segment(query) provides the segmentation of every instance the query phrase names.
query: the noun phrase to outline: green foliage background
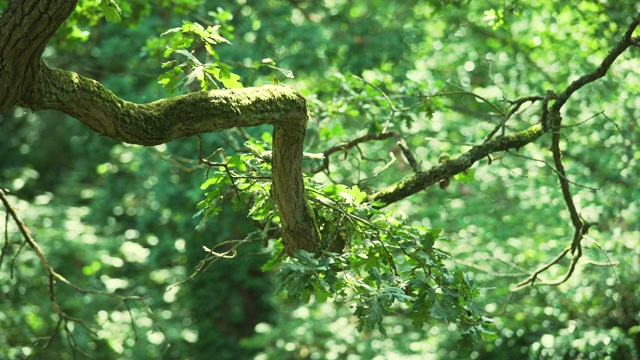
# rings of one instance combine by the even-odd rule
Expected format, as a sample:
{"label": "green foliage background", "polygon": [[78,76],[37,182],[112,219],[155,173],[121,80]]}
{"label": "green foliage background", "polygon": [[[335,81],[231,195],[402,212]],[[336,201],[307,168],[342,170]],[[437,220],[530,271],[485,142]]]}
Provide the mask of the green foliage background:
{"label": "green foliage background", "polygon": [[[640,243],[639,120],[640,49],[633,48],[619,59],[605,78],[577,93],[566,106],[565,123],[581,125],[566,129],[565,161],[582,217],[597,224],[584,244],[585,260],[567,283],[557,287],[532,287],[512,293],[513,285],[570,244],[571,229],[554,173],[539,159],[550,160],[548,136],[512,155],[476,166],[468,176],[453,180],[445,192],[436,186],[392,206],[394,219],[432,231],[443,229],[434,246],[452,255],[443,263],[475,284],[477,308],[495,322],[496,339],[461,343],[462,329],[448,321],[430,321],[416,328],[409,310],[400,306],[365,327],[353,316],[359,310],[348,291],[324,301],[322,291],[305,292],[293,284],[281,293],[277,270],[260,271],[272,256],[273,243],[252,242],[239,247],[236,258],[215,260],[207,271],[178,287],[168,288],[189,276],[207,253],[202,250],[231,239],[241,239],[256,229],[245,211],[235,212],[229,203],[205,223],[193,216],[204,197],[205,170],[196,166],[198,140],[182,139],[150,149],[104,139],[59,113],[15,109],[0,115],[0,186],[11,189],[11,199],[58,272],[82,288],[143,297],[153,314],[139,303],[123,303],[97,295],[83,295],[62,286],[55,287],[66,312],[98,332],[94,337],[75,323],[74,342],[97,358],[236,359],[347,359],[564,358],[632,359],[640,357]],[[498,121],[493,106],[504,108],[507,100],[561,89],[578,76],[594,70],[640,8],[635,1],[602,2],[590,1],[312,1],[118,1],[120,21],[101,2],[83,0],[45,52],[46,63],[94,78],[126,100],[144,102],[201,88],[201,79],[165,90],[157,81],[167,74],[163,62],[186,60],[162,56],[171,38],[159,35],[188,21],[214,26],[233,44],[215,44],[215,56],[196,40],[187,47],[199,61],[229,68],[228,78],[217,72],[218,87],[237,73],[244,87],[277,82],[297,89],[308,96],[314,121],[309,126],[306,151],[313,153],[383,128],[401,132],[425,169],[437,164],[443,154],[455,156],[482,140]],[[41,349],[58,320],[51,309],[44,271],[32,251],[22,247],[15,226],[8,225],[8,249],[0,268],[0,358],[70,359],[75,354],[62,334],[46,349]],[[329,171],[309,177],[309,185],[321,190],[330,182],[342,183],[353,195],[397,182],[412,172],[391,139],[362,146],[367,162],[355,150],[331,156]],[[221,147],[232,157],[250,137],[268,144],[268,127],[203,135],[203,148],[209,152]],[[538,120],[539,105],[535,103],[510,120],[507,130],[520,129]],[[567,261],[543,274],[551,279],[563,275]],[[311,157],[304,163],[309,172],[320,164]],[[490,100],[493,105],[468,95],[470,90]],[[438,92],[459,92],[448,97],[427,97]],[[399,159],[389,165],[390,153]],[[329,262],[312,266],[331,268]]]}

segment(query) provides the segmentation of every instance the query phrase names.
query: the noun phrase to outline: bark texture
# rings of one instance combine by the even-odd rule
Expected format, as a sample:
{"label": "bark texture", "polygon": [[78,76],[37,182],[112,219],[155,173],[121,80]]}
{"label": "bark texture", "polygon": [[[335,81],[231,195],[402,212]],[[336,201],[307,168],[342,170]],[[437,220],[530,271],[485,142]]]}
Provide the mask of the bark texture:
{"label": "bark texture", "polygon": [[47,43],[59,27],[72,12],[77,4],[77,0],[22,0],[20,1],[10,1],[0,18],[0,110],[7,109],[19,103],[24,93],[31,88],[42,67],[41,56]]}
{"label": "bark texture", "polygon": [[45,46],[65,19],[72,13],[78,1],[62,0],[11,1],[0,17],[0,112],[17,105],[34,110],[52,109],[60,111],[77,119],[95,131],[112,139],[140,145],[155,145],[168,142],[176,138],[237,127],[246,127],[267,124],[274,125],[273,193],[283,227],[285,250],[291,254],[296,248],[315,253],[319,249],[320,239],[310,208],[306,202],[301,165],[308,112],[306,99],[297,92],[289,88],[276,86],[192,93],[146,104],[136,104],[122,100],[98,82],[73,72],[45,67],[41,59]]}
{"label": "bark texture", "polygon": [[544,134],[542,127],[538,124],[532,126],[528,129],[514,134],[497,137],[483,144],[475,146],[457,158],[450,160],[423,172],[419,172],[399,182],[370,195],[369,201],[380,201],[387,205],[398,201],[410,196],[435,184],[444,179],[447,179],[460,173],[470,168],[478,161],[493,153],[500,151],[505,151],[511,149],[518,149],[536,140]]}

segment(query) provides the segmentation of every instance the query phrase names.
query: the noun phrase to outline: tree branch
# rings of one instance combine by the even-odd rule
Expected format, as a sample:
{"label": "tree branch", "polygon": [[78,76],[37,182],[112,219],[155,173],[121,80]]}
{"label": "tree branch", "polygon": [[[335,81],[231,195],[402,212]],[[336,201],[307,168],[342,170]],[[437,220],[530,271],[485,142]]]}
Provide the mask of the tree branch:
{"label": "tree branch", "polygon": [[412,169],[416,172],[420,172],[420,166],[401,134],[397,131],[383,131],[383,132],[365,135],[347,142],[340,143],[332,147],[327,149],[322,152],[322,164],[313,170],[312,171],[313,174],[330,169],[329,168],[329,156],[340,151],[346,152],[351,149],[358,146],[360,144],[371,141],[385,140],[393,137],[396,138],[398,147],[399,147]]}
{"label": "tree branch", "polygon": [[73,72],[57,69],[50,69],[43,66],[37,81],[31,92],[23,98],[20,105],[35,110],[49,109],[63,112],[79,120],[101,135],[120,141],[148,146],[162,144],[178,138],[209,132],[216,132],[236,127],[246,127],[266,124],[281,125],[290,128],[295,128],[306,122],[307,112],[306,100],[294,90],[284,87],[273,86],[191,93],[146,104],[137,104],[122,100],[96,81],[84,77]]}
{"label": "tree branch", "polygon": [[640,13],[637,13],[633,19],[622,38],[609,52],[598,68],[594,71],[584,75],[571,83],[563,92],[558,95],[558,98],[550,110],[550,115],[559,114],[562,107],[573,93],[588,84],[606,75],[607,72],[615,60],[628,48],[636,44],[638,39],[633,38],[633,33],[640,23]]}
{"label": "tree branch", "polygon": [[512,149],[518,149],[538,139],[543,133],[542,129],[540,125],[535,125],[523,131],[505,136],[499,136],[480,145],[476,145],[466,152],[458,157],[443,163],[424,172],[420,172],[413,175],[398,183],[392,185],[369,196],[369,201],[380,201],[387,205],[398,201],[414,194],[433,185],[441,180],[449,178],[470,168],[474,163],[492,153]]}
{"label": "tree branch", "polygon": [[[97,82],[73,72],[45,67],[40,58],[44,46],[64,19],[69,15],[75,6],[75,2],[66,0],[46,1],[29,0],[24,2],[13,1],[3,13],[0,23],[0,51],[0,110],[4,110],[16,104],[34,110],[50,109],[60,111],[79,120],[98,133],[118,141],[144,145],[157,145],[181,137],[233,128],[270,124],[274,126],[273,155],[273,195],[283,224],[285,249],[290,253],[297,248],[316,253],[320,243],[317,229],[305,197],[301,166],[308,113],[306,98],[290,88],[276,86],[192,93],[146,104],[136,104],[121,99]],[[24,46],[35,38],[42,46],[28,49],[28,58],[16,61],[17,56],[9,45],[14,44]],[[31,76],[20,76],[26,71],[22,62],[30,64]],[[50,21],[40,20],[37,16],[54,19]],[[22,23],[30,24],[35,21],[32,27],[22,27]]]}

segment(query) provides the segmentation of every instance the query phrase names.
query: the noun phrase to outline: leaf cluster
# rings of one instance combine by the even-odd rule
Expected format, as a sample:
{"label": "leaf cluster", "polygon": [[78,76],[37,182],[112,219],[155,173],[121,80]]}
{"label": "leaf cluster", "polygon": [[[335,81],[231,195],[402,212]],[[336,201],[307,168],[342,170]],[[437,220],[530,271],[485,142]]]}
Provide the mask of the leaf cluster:
{"label": "leaf cluster", "polygon": [[[147,47],[158,49],[164,46],[163,57],[168,58],[175,57],[161,66],[168,69],[165,73],[159,76],[158,82],[173,93],[188,86],[197,80],[200,90],[218,89],[222,87],[229,88],[237,88],[242,87],[239,76],[231,72],[231,66],[221,60],[214,46],[225,43],[230,44],[229,40],[221,34],[222,25],[204,26],[197,22],[183,20],[182,26],[170,29],[161,34],[161,38],[149,43]],[[203,48],[207,61],[201,61],[197,55],[201,53]]]}
{"label": "leaf cluster", "polygon": [[208,220],[217,215],[222,211],[225,202],[230,201],[236,210],[249,208],[249,217],[256,221],[268,224],[272,221],[279,220],[275,217],[274,206],[270,195],[271,183],[271,133],[263,133],[261,139],[251,138],[244,144],[252,152],[238,153],[227,156],[222,149],[217,150],[212,156],[220,152],[221,162],[213,163],[207,159],[203,160],[209,167],[206,180],[201,186],[201,190],[206,190],[204,198],[197,205],[198,212],[193,217],[203,216],[197,229],[202,229],[206,224]]}

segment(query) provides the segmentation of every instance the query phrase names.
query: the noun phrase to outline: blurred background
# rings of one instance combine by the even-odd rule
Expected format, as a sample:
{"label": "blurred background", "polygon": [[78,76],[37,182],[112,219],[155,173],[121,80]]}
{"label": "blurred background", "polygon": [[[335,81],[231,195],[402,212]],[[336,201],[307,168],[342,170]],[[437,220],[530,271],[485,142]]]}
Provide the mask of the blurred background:
{"label": "blurred background", "polygon": [[[202,248],[230,239],[241,239],[256,230],[245,212],[228,208],[197,231],[196,205],[203,197],[204,169],[197,167],[198,140],[189,137],[151,148],[130,145],[103,138],[62,113],[19,108],[0,114],[0,186],[11,190],[10,199],[43,248],[53,268],[81,288],[143,297],[154,315],[138,302],[125,304],[106,297],[79,293],[65,286],[56,286],[58,299],[70,316],[82,319],[98,334],[94,337],[75,324],[74,342],[97,359],[542,359],[637,359],[640,355],[640,183],[639,179],[640,49],[634,48],[622,55],[605,78],[581,90],[565,105],[564,121],[569,126],[564,132],[566,165],[581,217],[596,224],[583,244],[585,255],[569,282],[556,287],[538,286],[511,293],[515,284],[570,244],[572,231],[555,175],[549,166],[548,136],[516,153],[478,163],[464,181],[453,181],[445,191],[436,186],[392,206],[410,223],[443,228],[446,239],[436,245],[452,253],[453,263],[480,284],[479,301],[497,326],[497,340],[475,344],[460,343],[454,325],[443,323],[416,329],[402,315],[387,318],[387,337],[377,332],[357,332],[349,302],[297,304],[278,293],[273,273],[260,270],[272,255],[258,242],[241,246],[235,259],[222,259],[180,287],[168,287],[188,277],[206,254]],[[308,97],[314,119],[309,125],[306,150],[312,153],[383,127],[402,132],[425,170],[445,154],[455,156],[481,142],[500,120],[490,104],[468,94],[473,92],[502,107],[520,97],[561,91],[579,76],[595,69],[640,9],[636,1],[499,1],[267,0],[201,1],[197,0],[117,1],[124,15],[120,23],[108,23],[101,17],[97,1],[83,0],[44,53],[45,63],[95,79],[125,100],[143,103],[169,96],[157,80],[162,73],[163,32],[188,20],[207,25],[220,24],[230,42],[216,47],[222,61],[231,65],[245,87],[279,83],[295,88]],[[62,333],[46,350],[41,349],[57,322],[48,298],[47,279],[37,258],[10,223],[4,243],[9,244],[0,268],[0,359],[70,359],[75,356]],[[329,174],[316,174],[317,181],[334,181],[375,191],[412,173],[391,140],[362,148],[371,162],[363,164],[354,157],[333,157]],[[269,127],[203,135],[205,152],[223,147],[229,154],[242,148],[247,136],[260,137]],[[538,121],[539,103],[524,105],[505,130],[521,130]],[[374,173],[389,161],[391,151],[399,158],[390,169],[371,179],[358,178],[360,170]],[[568,260],[543,273],[546,279],[564,275]],[[426,102],[415,100],[440,91],[460,93]],[[266,57],[294,75],[263,65]]]}

